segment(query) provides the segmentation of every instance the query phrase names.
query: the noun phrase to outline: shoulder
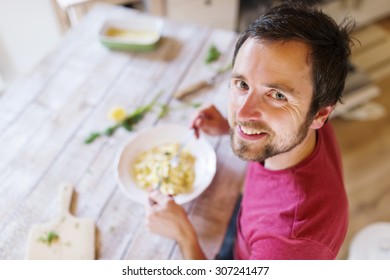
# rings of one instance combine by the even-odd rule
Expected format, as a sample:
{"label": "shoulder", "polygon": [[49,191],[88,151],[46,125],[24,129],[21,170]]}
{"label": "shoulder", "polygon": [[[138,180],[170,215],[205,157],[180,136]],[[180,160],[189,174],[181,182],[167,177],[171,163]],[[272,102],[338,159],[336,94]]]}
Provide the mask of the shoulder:
{"label": "shoulder", "polygon": [[308,239],[294,239],[283,237],[277,236],[272,237],[268,237],[267,239],[260,239],[254,243],[251,247],[251,251],[250,256],[251,259],[288,260],[328,260],[335,259],[336,255],[328,248],[322,244],[312,240]]}

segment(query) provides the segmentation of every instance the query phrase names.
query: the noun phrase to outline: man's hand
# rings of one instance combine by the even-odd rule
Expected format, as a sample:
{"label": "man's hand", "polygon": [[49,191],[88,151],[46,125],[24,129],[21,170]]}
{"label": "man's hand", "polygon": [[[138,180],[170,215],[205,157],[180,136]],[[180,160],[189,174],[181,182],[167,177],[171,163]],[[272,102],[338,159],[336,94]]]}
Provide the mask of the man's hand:
{"label": "man's hand", "polygon": [[175,240],[179,245],[185,259],[206,259],[199,245],[195,231],[187,216],[185,210],[172,199],[172,197],[164,195],[159,190],[155,190],[149,193],[149,202],[146,206],[146,224],[148,229],[153,232]]}
{"label": "man's hand", "polygon": [[146,207],[147,214],[146,221],[147,226],[149,230],[153,232],[167,237],[173,239],[179,243],[193,232],[192,226],[187,217],[185,210],[179,205],[169,196],[167,196],[158,191],[154,190],[149,195],[149,203]]}
{"label": "man's hand", "polygon": [[224,135],[229,133],[229,126],[228,122],[213,104],[208,104],[208,105],[201,107],[197,112],[190,123],[190,127],[194,129],[196,137],[199,139],[200,131],[202,131],[209,135],[214,136]]}

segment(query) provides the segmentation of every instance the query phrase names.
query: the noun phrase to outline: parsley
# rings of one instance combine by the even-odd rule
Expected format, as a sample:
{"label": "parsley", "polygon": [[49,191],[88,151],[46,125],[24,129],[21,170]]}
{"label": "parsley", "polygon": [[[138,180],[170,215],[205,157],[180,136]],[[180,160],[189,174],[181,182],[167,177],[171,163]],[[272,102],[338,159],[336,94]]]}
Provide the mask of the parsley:
{"label": "parsley", "polygon": [[161,106],[160,114],[159,112],[159,118],[164,118],[169,112],[169,105],[167,104],[163,104],[159,106]]}
{"label": "parsley", "polygon": [[208,51],[205,61],[206,64],[209,64],[219,59],[221,55],[221,53],[217,48],[215,45],[211,45]]}
{"label": "parsley", "polygon": [[52,231],[48,232],[46,236],[43,236],[38,239],[38,241],[48,244],[49,246],[54,242],[55,242],[59,240],[59,236],[56,232]]}
{"label": "parsley", "polygon": [[89,135],[84,141],[85,144],[89,144],[93,142],[98,138],[104,135],[109,137],[113,135],[119,127],[122,127],[129,131],[133,130],[135,125],[140,122],[149,111],[151,111],[157,100],[161,94],[161,91],[149,104],[142,106],[139,107],[131,113],[126,116],[123,121],[120,122],[112,126],[107,128],[102,132],[94,132]]}

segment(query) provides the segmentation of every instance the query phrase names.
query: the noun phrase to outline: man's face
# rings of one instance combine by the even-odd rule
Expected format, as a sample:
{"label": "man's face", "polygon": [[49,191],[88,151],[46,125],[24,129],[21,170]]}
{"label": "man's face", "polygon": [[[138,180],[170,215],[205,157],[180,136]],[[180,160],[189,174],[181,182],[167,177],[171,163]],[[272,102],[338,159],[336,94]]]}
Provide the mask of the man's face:
{"label": "man's face", "polygon": [[296,41],[276,42],[259,41],[249,38],[242,45],[237,55],[230,83],[230,100],[228,110],[228,116],[231,129],[232,147],[235,154],[244,160],[261,162],[270,157],[291,151],[306,138],[312,119],[308,119],[308,114],[313,92],[311,65],[309,58],[309,49],[305,44]]}

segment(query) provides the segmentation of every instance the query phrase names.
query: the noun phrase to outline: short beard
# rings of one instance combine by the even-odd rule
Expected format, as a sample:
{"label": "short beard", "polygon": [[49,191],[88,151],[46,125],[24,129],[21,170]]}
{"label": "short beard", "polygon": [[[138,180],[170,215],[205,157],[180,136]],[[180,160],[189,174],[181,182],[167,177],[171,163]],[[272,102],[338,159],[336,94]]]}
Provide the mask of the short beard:
{"label": "short beard", "polygon": [[295,138],[291,139],[290,144],[286,144],[279,146],[274,143],[266,143],[265,147],[255,153],[250,151],[252,145],[244,141],[238,140],[237,147],[235,147],[234,142],[234,131],[235,127],[230,129],[231,146],[234,154],[244,161],[263,162],[267,159],[280,154],[285,153],[290,151],[300,144],[306,137],[308,133],[309,128],[313,118],[308,116],[304,122],[301,125],[298,130]]}
{"label": "short beard", "polygon": [[274,150],[270,144],[267,144],[261,152],[262,153],[252,154],[250,151],[250,146],[248,143],[242,142],[239,144],[237,148],[235,148],[233,143],[234,141],[234,129],[231,128],[230,130],[231,146],[234,153],[237,156],[241,159],[245,161],[251,161],[264,162],[265,160],[266,159],[275,155],[275,151]]}

